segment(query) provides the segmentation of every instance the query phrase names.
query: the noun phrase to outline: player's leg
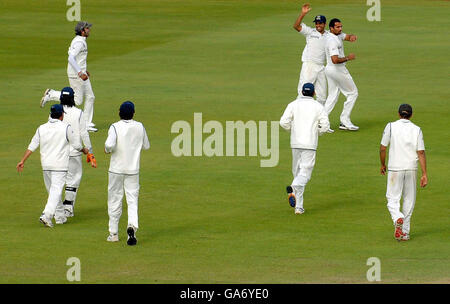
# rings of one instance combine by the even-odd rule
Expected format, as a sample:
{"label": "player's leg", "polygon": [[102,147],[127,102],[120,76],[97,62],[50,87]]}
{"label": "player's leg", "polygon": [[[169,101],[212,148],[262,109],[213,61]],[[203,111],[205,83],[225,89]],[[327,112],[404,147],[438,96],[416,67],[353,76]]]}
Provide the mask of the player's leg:
{"label": "player's leg", "polygon": [[404,214],[404,218],[403,231],[406,235],[406,238],[409,238],[410,230],[410,226],[411,218],[415,204],[416,198],[416,185],[417,171],[405,171],[404,183],[403,196],[402,213]]}
{"label": "player's leg", "polygon": [[303,96],[302,92],[302,88],[305,83],[312,83],[314,84],[317,78],[317,72],[318,74],[317,68],[315,64],[310,62],[305,62],[302,64],[302,68],[300,73],[300,77],[298,85],[298,94],[299,96]]}
{"label": "player's leg", "polygon": [[85,94],[84,89],[83,82],[84,82],[81,78],[77,77],[70,77],[69,79],[70,87],[73,89],[74,93],[74,97],[75,105],[79,107],[83,102],[84,94]]}
{"label": "player's leg", "polygon": [[[338,100],[340,92],[337,83],[337,77],[339,76],[335,70],[336,69],[326,67],[325,72],[326,78],[328,82],[328,96],[325,102],[324,108],[328,116],[330,114],[334,108]],[[332,128],[329,132],[333,132]]]}
{"label": "player's leg", "polygon": [[346,68],[338,81],[338,86],[340,90],[346,98],[343,106],[343,110],[340,116],[341,125],[347,128],[342,128],[340,129],[352,130],[354,131],[359,129],[359,127],[355,126],[352,122],[350,118],[351,113],[356,101],[358,94],[358,90],[354,82],[352,77]]}
{"label": "player's leg", "polygon": [[98,130],[94,128],[95,124],[91,121],[93,121],[94,107],[95,96],[93,92],[91,84],[90,79],[89,79],[84,82],[85,104],[83,112],[84,112],[87,128],[88,126],[88,131],[92,132],[96,132]]}
{"label": "player's leg", "polygon": [[46,89],[44,92],[44,94],[41,99],[40,102],[40,107],[43,108],[47,102],[54,102],[59,103],[60,101],[60,95],[61,93],[62,92],[51,89]]}
{"label": "player's leg", "polygon": [[327,97],[327,82],[325,72],[323,66],[322,68],[318,70],[316,80],[314,84],[315,85],[315,89],[316,97],[317,101],[323,105],[325,105],[325,104]]}
{"label": "player's leg", "polygon": [[139,174],[133,175],[125,176],[124,182],[124,186],[126,197],[128,209],[128,219],[127,232],[128,236],[127,245],[136,245],[137,242],[136,235],[135,235],[138,228],[138,205],[139,187],[140,189],[139,180]]}
{"label": "player's leg", "polygon": [[300,154],[299,161],[298,165],[299,169],[292,183],[292,187],[294,191],[296,198],[296,213],[300,213],[300,214],[304,212],[303,201],[303,194],[307,183],[310,180],[315,163],[315,159],[316,151],[314,150],[308,150],[300,149]]}
{"label": "player's leg", "polygon": [[[388,171],[387,182],[387,189],[386,193],[387,203],[387,207],[390,213],[394,226],[395,228],[397,221],[401,220],[402,222],[404,219],[404,214],[400,212],[400,202],[403,190],[404,174],[405,171]],[[396,231],[393,232],[396,233]]]}
{"label": "player's leg", "polygon": [[108,175],[108,206],[109,224],[109,228],[110,236],[118,236],[118,226],[119,222],[122,212],[122,200],[124,192],[123,190],[124,184],[124,175],[120,174],[116,174],[109,172]]}
{"label": "player's leg", "polygon": [[64,212],[67,217],[74,217],[74,208],[78,189],[81,182],[82,174],[82,154],[77,156],[73,156],[69,157],[69,167],[66,179],[65,195],[65,199],[63,203],[64,207]]}
{"label": "player's leg", "polygon": [[45,208],[43,212],[46,218],[51,220],[55,215],[58,204],[61,203],[62,194],[62,190],[64,186],[65,182],[66,172],[50,171],[44,171],[44,178],[49,194]]}

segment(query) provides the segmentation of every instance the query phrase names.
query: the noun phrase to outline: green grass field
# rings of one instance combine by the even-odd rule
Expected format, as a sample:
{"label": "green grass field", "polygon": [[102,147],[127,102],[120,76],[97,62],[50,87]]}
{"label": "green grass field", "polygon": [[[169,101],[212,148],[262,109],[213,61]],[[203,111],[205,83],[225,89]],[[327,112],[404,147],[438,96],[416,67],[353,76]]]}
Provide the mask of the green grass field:
{"label": "green grass field", "polygon": [[[382,1],[381,22],[370,22],[365,18],[368,7],[364,0],[328,1],[311,1],[312,10],[305,21],[309,24],[317,13],[343,20],[344,32],[358,35],[358,42],[345,44],[346,53],[354,52],[358,58],[347,65],[359,89],[359,96],[351,118],[361,129],[354,133],[340,131],[320,137],[314,173],[305,193],[306,214],[296,217],[288,203],[285,188],[292,180],[289,134],[280,129],[280,160],[277,167],[260,168],[261,157],[174,157],[171,152],[171,124],[180,119],[193,123],[194,112],[203,112],[203,121],[278,121],[288,103],[295,99],[304,40],[292,27],[301,7],[300,1],[127,1],[109,0],[82,2],[81,17],[94,24],[89,39],[88,65],[96,98],[94,120],[100,131],[90,135],[99,168],[93,169],[85,164],[82,183],[77,200],[76,216],[63,226],[46,229],[38,221],[47,199],[37,150],[30,158],[22,175],[15,169],[38,126],[47,120],[49,108],[39,109],[39,101],[46,88],[60,89],[68,84],[66,72],[68,46],[73,36],[74,22],[67,22],[65,1],[45,1],[5,0],[0,5],[0,93],[2,105],[0,119],[2,150],[0,154],[0,283],[66,283],[67,258],[78,257],[81,262],[81,283],[366,283],[367,258],[378,257],[381,262],[381,283],[450,283],[449,208],[448,182],[450,142],[449,130],[450,100],[448,55],[450,47],[449,25],[450,1]],[[385,202],[386,178],[379,174],[378,149],[385,123],[397,119],[396,111],[400,103],[411,103],[415,113],[412,120],[423,129],[428,163],[429,186],[419,190],[412,220],[411,241],[400,243],[394,240],[392,223]],[[126,203],[120,226],[120,243],[108,243],[107,178],[109,157],[102,152],[109,125],[118,120],[118,107],[128,98],[136,104],[136,120],[143,122],[149,134],[152,149],[142,152],[141,159],[138,246],[126,246]],[[337,130],[343,95],[330,117],[332,127]]]}

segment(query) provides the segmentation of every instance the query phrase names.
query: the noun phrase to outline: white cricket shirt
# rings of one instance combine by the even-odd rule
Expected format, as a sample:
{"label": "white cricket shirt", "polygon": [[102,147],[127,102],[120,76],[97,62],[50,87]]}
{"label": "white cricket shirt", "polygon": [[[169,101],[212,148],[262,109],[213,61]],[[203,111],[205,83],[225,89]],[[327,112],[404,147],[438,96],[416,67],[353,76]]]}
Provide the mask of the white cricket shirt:
{"label": "white cricket shirt", "polygon": [[57,119],[50,118],[48,122],[38,127],[27,149],[33,152],[40,146],[41,163],[43,171],[68,171],[70,147],[71,144],[76,150],[81,151],[82,147],[78,138],[75,134],[71,126]]}
{"label": "white cricket shirt", "polygon": [[147,135],[146,131],[142,123],[136,121],[132,120],[121,120],[111,125],[108,132],[108,136],[105,145],[105,152],[112,153],[110,163],[109,172],[120,174],[138,174],[140,165],[140,153],[142,149],[146,150],[150,148],[150,144]]}
{"label": "white cricket shirt", "polygon": [[[82,110],[74,106],[70,107],[66,105],[63,106],[65,113],[62,121],[72,126],[73,130],[79,141],[83,143],[86,148],[89,149],[90,153],[93,153],[90,139],[89,134],[87,130],[85,118]],[[82,152],[78,151],[71,146],[70,149],[70,156],[78,156],[82,154]]]}
{"label": "white cricket shirt", "polygon": [[416,170],[418,158],[417,151],[425,150],[423,135],[421,129],[409,120],[407,119],[401,119],[387,124],[384,130],[381,143],[385,147],[389,146],[389,153],[388,170],[392,171],[411,170]]}
{"label": "white cricket shirt", "polygon": [[345,56],[343,41],[345,37],[345,34],[341,33],[341,34],[337,36],[337,35],[330,33],[326,38],[325,49],[327,65],[327,67],[332,67],[341,68],[345,67],[345,61],[344,63],[334,64],[331,59],[331,56],[335,56],[336,55],[340,58],[346,57]]}
{"label": "white cricket shirt", "polygon": [[[302,54],[302,62],[313,62],[320,65],[324,65],[326,61],[326,54],[325,50],[326,42],[328,36],[333,35],[329,31],[325,30],[323,34],[317,31],[316,28],[311,28],[303,23],[301,24],[302,28],[299,33],[305,36],[306,40],[306,44]],[[345,33],[340,33],[339,38],[343,40],[345,37]]]}
{"label": "white cricket shirt", "polygon": [[318,135],[326,132],[329,128],[329,119],[322,105],[311,97],[307,96],[301,96],[289,104],[288,105],[280,120],[280,126],[287,130],[291,130],[291,136],[290,138],[291,148],[298,148],[316,150],[318,142]]}
{"label": "white cricket shirt", "polygon": [[[69,47],[68,52],[69,57],[68,62],[67,71],[68,77],[78,77],[78,72],[82,71],[86,71],[87,67],[87,60],[88,50],[87,46],[86,37],[81,36],[77,35],[72,41]],[[70,58],[75,59],[75,62]]]}
{"label": "white cricket shirt", "polygon": [[301,24],[302,28],[299,33],[305,36],[306,40],[306,44],[303,51],[302,56],[302,62],[313,62],[320,65],[324,65],[325,61],[325,43],[326,37],[330,32],[326,31],[322,34],[315,29],[308,26],[303,23]]}

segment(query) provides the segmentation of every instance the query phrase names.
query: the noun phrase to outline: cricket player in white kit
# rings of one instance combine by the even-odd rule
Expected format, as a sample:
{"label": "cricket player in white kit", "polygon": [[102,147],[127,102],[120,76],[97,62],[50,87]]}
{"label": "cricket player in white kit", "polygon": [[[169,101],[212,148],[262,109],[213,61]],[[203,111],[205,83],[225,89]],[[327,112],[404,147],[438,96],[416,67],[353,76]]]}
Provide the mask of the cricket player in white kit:
{"label": "cricket player in white kit", "polygon": [[[386,196],[387,200],[387,206],[394,224],[394,237],[399,241],[405,241],[409,240],[411,218],[415,203],[416,195],[417,160],[419,160],[422,172],[420,183],[421,187],[425,187],[428,183],[426,164],[425,149],[422,132],[420,128],[410,121],[412,114],[412,107],[408,104],[401,104],[398,111],[400,119],[394,122],[388,123],[385,128],[383,134],[380,147],[381,174],[386,175],[386,167],[385,163],[387,146],[389,146],[389,156],[387,186]],[[403,204],[401,212],[400,210],[400,201],[403,195]]]}
{"label": "cricket player in white kit", "polygon": [[41,165],[42,165],[44,181],[48,194],[49,194],[45,208],[40,218],[40,222],[49,227],[53,227],[52,219],[54,216],[57,224],[62,224],[66,221],[63,209],[58,207],[62,207],[62,199],[61,201],[62,191],[66,180],[66,176],[69,166],[69,161],[70,145],[76,150],[87,154],[88,150],[82,146],[78,138],[70,125],[62,122],[64,114],[63,108],[60,104],[56,104],[51,107],[50,117],[48,122],[38,127],[35,134],[32,139],[21,161],[17,164],[16,168],[20,173],[24,168],[24,163],[35,150],[40,146]]}
{"label": "cricket player in white kit", "polygon": [[[83,144],[89,151],[87,155],[87,162],[90,162],[92,167],[97,168],[97,163],[93,153],[92,145],[90,139],[86,126],[86,122],[83,111],[75,107],[74,94],[73,88],[65,87],[61,91],[60,101],[65,113],[64,115],[63,122],[70,124],[75,134]],[[69,166],[66,178],[65,197],[63,202],[64,212],[66,217],[74,217],[74,207],[76,202],[76,198],[82,177],[82,153],[71,147],[70,149],[69,162]]]}
{"label": "cricket player in white kit", "polygon": [[140,155],[142,149],[146,150],[150,148],[150,145],[146,131],[143,124],[132,119],[135,112],[134,105],[131,101],[126,101],[120,106],[119,115],[121,120],[111,125],[108,132],[108,136],[105,145],[105,153],[111,153],[110,165],[108,176],[109,181],[108,186],[108,194],[109,234],[107,241],[114,242],[119,241],[118,234],[118,226],[122,211],[122,202],[124,191],[125,191],[128,208],[128,221],[127,232],[128,236],[127,245],[136,245],[137,241],[136,236],[136,232],[138,228],[138,209],[139,183]]}
{"label": "cricket player in white kit", "polygon": [[313,98],[314,94],[314,85],[311,83],[305,83],[302,88],[302,95],[288,105],[280,120],[280,126],[291,132],[290,140],[292,151],[292,171],[294,178],[290,186],[286,187],[289,195],[289,201],[292,207],[295,207],[295,214],[304,214],[303,199],[303,195],[306,185],[310,179],[315,163],[315,159],[318,142],[318,136],[326,133],[329,128],[329,120],[323,106]]}
{"label": "cricket player in white kit", "polygon": [[[93,92],[90,80],[90,74],[87,70],[87,59],[88,51],[86,39],[89,37],[92,24],[84,21],[79,21],[75,27],[76,36],[71,43],[68,50],[68,61],[67,70],[70,86],[75,91],[75,103],[78,107],[82,104],[84,98],[84,113],[89,133],[90,132],[96,132],[95,124],[93,122],[94,104],[95,96]],[[60,93],[62,92],[50,89],[46,89],[39,105],[42,107],[49,101],[59,101]]]}
{"label": "cricket player in white kit", "polygon": [[[340,124],[339,129],[354,131],[360,129],[351,122],[350,116],[353,108],[358,96],[358,90],[354,82],[352,77],[346,67],[346,62],[355,59],[355,55],[352,53],[345,57],[343,42],[341,38],[342,30],[342,22],[338,19],[335,18],[330,21],[329,26],[331,34],[327,36],[325,52],[326,52],[326,56],[327,64],[325,68],[325,72],[328,82],[328,96],[325,103],[325,109],[328,115],[331,113],[338,100],[340,92],[346,97],[346,101],[344,103],[343,110],[340,116]],[[345,40],[353,42],[358,38],[354,35],[346,35]],[[331,128],[329,132],[334,132]]]}

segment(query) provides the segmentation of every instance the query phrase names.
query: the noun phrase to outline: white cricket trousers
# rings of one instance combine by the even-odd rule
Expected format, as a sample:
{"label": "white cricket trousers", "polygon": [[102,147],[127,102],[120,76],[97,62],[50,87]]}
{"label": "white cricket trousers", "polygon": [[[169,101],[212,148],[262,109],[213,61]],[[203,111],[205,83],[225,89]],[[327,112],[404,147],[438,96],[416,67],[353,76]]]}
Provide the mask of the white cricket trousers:
{"label": "white cricket trousers", "polygon": [[345,66],[339,68],[327,66],[325,68],[325,74],[328,81],[328,96],[325,103],[325,110],[329,116],[338,100],[340,92],[346,97],[346,101],[344,103],[343,110],[340,116],[340,121],[345,125],[351,124],[350,116],[353,108],[358,96],[358,90],[354,82],[352,77],[349,72]]}
{"label": "white cricket trousers", "polygon": [[[69,77],[70,86],[74,91],[75,94],[74,98],[76,106],[80,106],[83,102],[83,98],[85,101],[84,110],[83,110],[86,122],[88,127],[92,123],[94,110],[94,106],[95,96],[92,89],[91,83],[89,78],[85,81],[78,77]],[[51,90],[49,94],[50,100],[55,101],[60,101],[60,96],[61,92],[56,90]]]}
{"label": "white cricket trousers", "polygon": [[82,154],[77,156],[69,156],[69,168],[67,173],[66,180],[65,195],[64,208],[69,210],[73,213],[73,208],[75,205],[77,193],[82,177]]}
{"label": "white cricket trousers", "polygon": [[323,105],[325,104],[326,98],[327,83],[324,66],[322,65],[311,62],[303,62],[300,74],[299,82],[298,87],[298,95],[303,96],[302,92],[302,88],[305,83],[313,83],[315,87],[316,98],[318,102],[319,102]]}
{"label": "white cricket trousers", "polygon": [[[404,233],[409,234],[410,230],[410,222],[416,199],[416,188],[417,170],[406,170],[404,171],[388,171],[387,189],[386,193],[387,203],[387,207],[390,213],[394,226],[397,219],[402,218],[404,219],[403,230]],[[400,212],[400,201],[403,195],[403,202],[402,209]]]}
{"label": "white cricket trousers", "polygon": [[64,217],[64,211],[62,203],[62,192],[65,182],[67,172],[63,171],[43,171],[44,182],[48,195],[47,203],[43,212],[48,219],[54,218]]}
{"label": "white cricket trousers", "polygon": [[117,234],[119,221],[122,213],[122,201],[124,192],[125,190],[126,199],[128,207],[128,226],[132,226],[138,230],[138,211],[139,181],[139,174],[132,175],[116,174],[109,171],[108,196],[109,231],[112,234]]}
{"label": "white cricket trousers", "polygon": [[316,150],[302,149],[292,148],[292,171],[294,178],[291,185],[293,189],[296,200],[296,204],[295,208],[303,208],[303,195],[305,187],[311,177],[315,162]]}

